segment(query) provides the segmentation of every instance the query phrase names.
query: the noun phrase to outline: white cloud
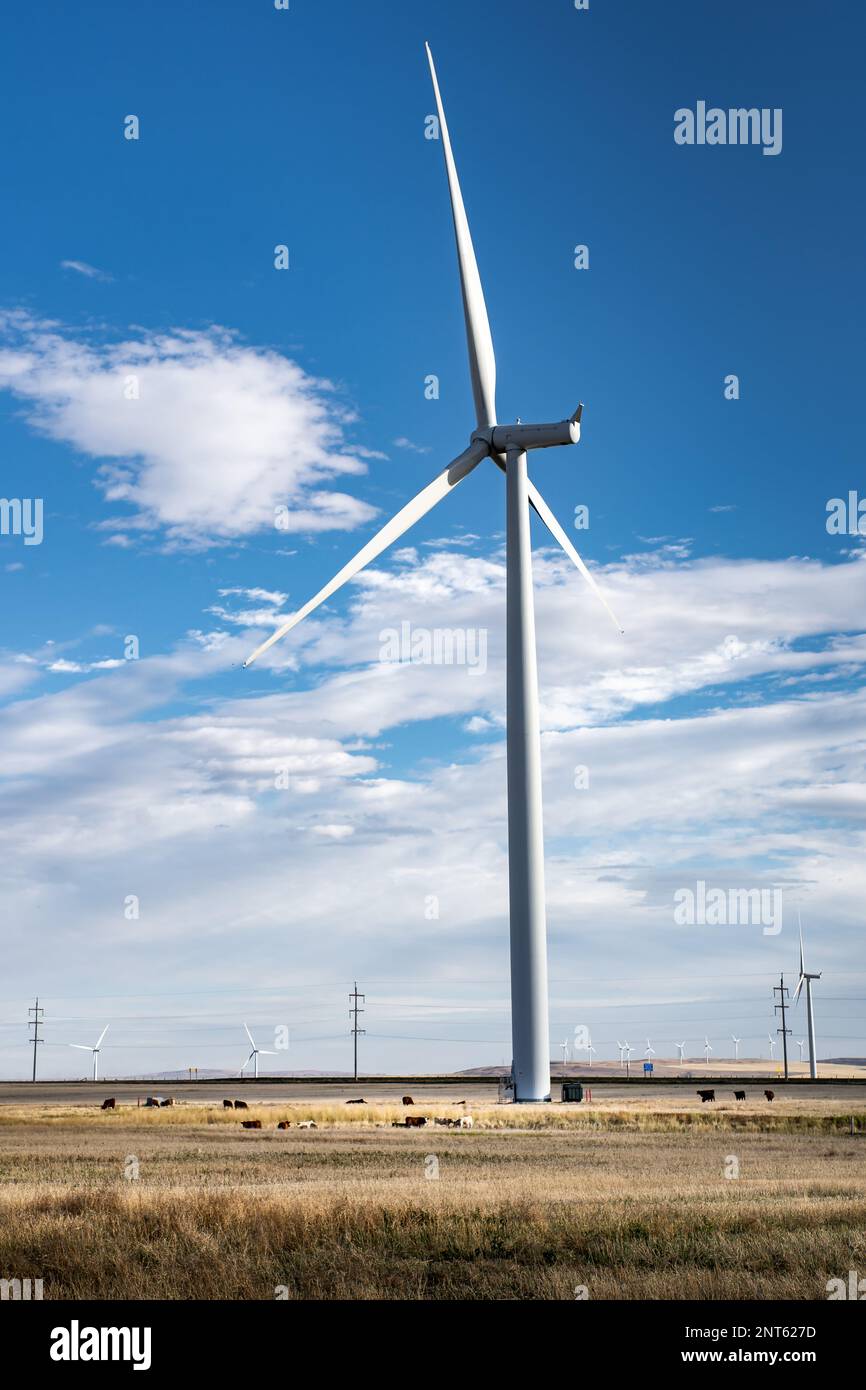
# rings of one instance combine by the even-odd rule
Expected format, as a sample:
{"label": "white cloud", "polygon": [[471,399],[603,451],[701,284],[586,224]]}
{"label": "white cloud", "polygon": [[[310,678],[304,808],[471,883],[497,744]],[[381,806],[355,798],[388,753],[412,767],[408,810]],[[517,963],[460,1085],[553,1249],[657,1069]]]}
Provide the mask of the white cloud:
{"label": "white cloud", "polygon": [[299,365],[271,351],[246,346],[225,329],[140,334],[121,343],[97,344],[74,338],[56,326],[17,311],[0,314],[0,384],[25,402],[27,418],[35,428],[100,462],[95,478],[108,501],[133,509],[104,523],[114,545],[127,545],[130,533],[159,531],[170,543],[205,544],[274,529],[303,532],[353,528],[376,515],[367,503],[329,487],[336,477],[363,474],[367,466],[345,440],[353,417],[328,381],[309,376]]}
{"label": "white cloud", "polygon": [[114,279],[111,275],[85,262],[78,260],[64,260],[60,262],[61,268],[71,270],[84,277],[105,283],[109,283]]}

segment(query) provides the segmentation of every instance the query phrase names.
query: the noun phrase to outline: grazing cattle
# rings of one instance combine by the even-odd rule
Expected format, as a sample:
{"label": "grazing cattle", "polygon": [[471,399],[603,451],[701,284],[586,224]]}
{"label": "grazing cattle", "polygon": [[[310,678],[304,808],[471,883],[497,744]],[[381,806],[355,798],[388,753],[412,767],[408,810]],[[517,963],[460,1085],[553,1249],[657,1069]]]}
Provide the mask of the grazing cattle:
{"label": "grazing cattle", "polygon": [[317,1123],[311,1120],[306,1120],[299,1122],[298,1127],[300,1129],[317,1129]]}
{"label": "grazing cattle", "polygon": [[404,1121],[405,1127],[423,1127],[427,1125],[427,1118],[423,1116],[407,1116]]}
{"label": "grazing cattle", "polygon": [[458,1127],[462,1129],[469,1129],[473,1128],[474,1121],[472,1116],[461,1116],[457,1122]]}
{"label": "grazing cattle", "polygon": [[774,1099],[774,1090],[766,1089],[764,1093],[766,1098],[768,1102],[772,1102]]}
{"label": "grazing cattle", "polygon": [[358,1104],[364,1104],[367,1102],[362,1098],[348,1099],[346,1103],[347,1105]]}
{"label": "grazing cattle", "polygon": [[239,1100],[234,1100],[234,1109],[248,1109],[248,1105],[245,1101]]}
{"label": "grazing cattle", "polygon": [[174,1106],[175,1102],[173,1098],[163,1098],[165,1099],[160,1099],[159,1103],[161,1107],[167,1107]]}
{"label": "grazing cattle", "polygon": [[242,1126],[246,1129],[262,1129],[262,1124],[261,1120],[255,1119],[253,1120],[246,1120],[242,1121]]}
{"label": "grazing cattle", "polygon": [[277,1130],[286,1130],[291,1127],[291,1121],[283,1120],[277,1123]]}
{"label": "grazing cattle", "polygon": [[224,1109],[233,1109],[233,1101],[230,1099],[223,1099],[222,1105]]}
{"label": "grazing cattle", "polygon": [[104,1111],[116,1109],[116,1098],[108,1098],[103,1101],[101,1108]]}
{"label": "grazing cattle", "polygon": [[413,1097],[409,1096],[402,1096],[402,1102],[403,1106],[410,1106],[414,1105]]}
{"label": "grazing cattle", "polygon": [[702,1103],[713,1102],[715,1101],[715,1094],[714,1090],[700,1090],[696,1093],[700,1096]]}
{"label": "grazing cattle", "polygon": [[739,1091],[735,1091],[734,1096],[736,1101],[745,1101],[746,1097],[746,1094],[744,1090]]}

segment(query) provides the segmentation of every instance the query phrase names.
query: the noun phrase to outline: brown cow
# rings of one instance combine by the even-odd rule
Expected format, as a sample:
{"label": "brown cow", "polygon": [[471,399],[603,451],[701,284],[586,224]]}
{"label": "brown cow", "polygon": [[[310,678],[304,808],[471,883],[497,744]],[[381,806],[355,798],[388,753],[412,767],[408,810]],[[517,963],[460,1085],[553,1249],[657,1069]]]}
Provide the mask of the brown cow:
{"label": "brown cow", "polygon": [[746,1094],[744,1090],[739,1091],[735,1091],[734,1096],[736,1101],[745,1101],[746,1097]]}
{"label": "brown cow", "polygon": [[116,1098],[106,1098],[103,1102],[101,1108],[104,1111],[111,1110],[115,1110],[116,1106]]}
{"label": "brown cow", "polygon": [[261,1120],[255,1119],[253,1120],[246,1120],[242,1121],[242,1127],[249,1129],[262,1129],[262,1124]]}
{"label": "brown cow", "polygon": [[714,1090],[698,1090],[697,1093],[700,1096],[702,1103],[713,1102],[715,1101],[715,1094]]}
{"label": "brown cow", "polygon": [[159,1103],[161,1107],[165,1107],[174,1106],[175,1103],[174,1098],[163,1098]]}
{"label": "brown cow", "polygon": [[402,1096],[402,1102],[403,1106],[410,1106],[414,1105],[414,1099],[410,1096]]}
{"label": "brown cow", "polygon": [[774,1090],[766,1089],[764,1093],[766,1098],[768,1102],[772,1102],[774,1099]]}
{"label": "brown cow", "polygon": [[233,1109],[233,1101],[230,1099],[223,1099],[222,1105],[224,1109]]}
{"label": "brown cow", "polygon": [[234,1100],[234,1109],[248,1109],[248,1105],[245,1101],[241,1100]]}
{"label": "brown cow", "polygon": [[291,1121],[283,1120],[277,1123],[277,1130],[286,1130],[291,1127]]}
{"label": "brown cow", "polygon": [[405,1127],[423,1127],[427,1125],[427,1118],[423,1116],[407,1116],[404,1121]]}

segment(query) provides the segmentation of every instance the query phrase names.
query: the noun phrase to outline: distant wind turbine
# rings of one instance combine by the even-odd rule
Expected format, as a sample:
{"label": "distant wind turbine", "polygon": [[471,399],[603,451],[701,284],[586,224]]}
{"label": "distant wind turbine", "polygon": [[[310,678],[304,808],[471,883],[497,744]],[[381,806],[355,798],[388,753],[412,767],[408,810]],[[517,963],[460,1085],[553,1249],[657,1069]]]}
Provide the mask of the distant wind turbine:
{"label": "distant wind turbine", "polygon": [[592,1057],[596,1050],[590,1041],[587,1045],[588,1061],[588,1066],[591,1067],[592,1065]]}
{"label": "distant wind turbine", "polygon": [[569,1040],[565,1039],[560,1044],[563,1054],[563,1065],[567,1064],[569,1057]]}
{"label": "distant wind turbine", "polygon": [[624,1066],[624,1056],[627,1044],[623,1042],[617,1041],[617,1046],[619,1050],[620,1054],[620,1066]]}
{"label": "distant wind turbine", "polygon": [[685,1039],[683,1042],[675,1044],[679,1053],[679,1062],[682,1066],[684,1062],[684,1051],[686,1044]]}
{"label": "distant wind turbine", "polygon": [[243,1025],[252,1048],[252,1050],[244,1062],[238,1075],[242,1076],[247,1065],[252,1060],[254,1064],[254,1078],[258,1079],[259,1074],[258,1069],[258,1059],[259,1055],[277,1055],[276,1052],[257,1048],[253,1038],[245,1022]]}
{"label": "distant wind turbine", "polygon": [[738,1061],[738,1050],[741,1039],[731,1035],[731,1039],[734,1044],[735,1050],[735,1061]]}
{"label": "distant wind turbine", "polygon": [[817,1079],[817,1061],[815,1037],[815,1030],[811,983],[821,978],[821,973],[809,973],[805,968],[802,926],[800,921],[800,972],[793,1002],[796,1003],[804,983],[806,987],[807,1024],[809,1047],[809,1066],[811,1079]]}
{"label": "distant wind turbine", "polygon": [[[537,424],[498,424],[495,398],[496,360],[486,305],[430,46],[426,47],[437,110],[456,240],[475,417],[468,447],[414,498],[407,503],[317,593],[269,635],[244,663],[246,667],[372,562],[488,458],[506,477],[506,729],[510,942],[514,1100],[521,1102],[550,1100],[549,1015],[539,710],[529,515],[533,509],[599,599],[621,633],[620,625],[599,591],[596,581],[527,474],[527,451],[579,443],[582,403],[567,420]],[[489,214],[498,226],[509,196],[489,189]],[[531,303],[528,309],[536,325],[545,311]],[[524,193],[515,190],[512,196],[516,204]]]}
{"label": "distant wind turbine", "polygon": [[798,1040],[796,1044],[800,1050],[800,1062],[803,1063],[803,1051],[805,1044],[805,1039],[803,1040]]}
{"label": "distant wind turbine", "polygon": [[655,1054],[656,1056],[655,1051],[652,1047],[649,1039],[647,1039],[647,1046],[644,1055],[647,1061],[650,1061]]}
{"label": "distant wind turbine", "polygon": [[705,1058],[707,1065],[709,1062],[709,1055],[713,1050],[707,1038],[705,1037]]}
{"label": "distant wind turbine", "polygon": [[93,1073],[92,1078],[95,1083],[98,1079],[98,1058],[101,1045],[110,1025],[106,1025],[95,1046],[91,1047],[85,1045],[70,1043],[71,1047],[91,1052],[93,1057]]}
{"label": "distant wind turbine", "polygon": [[774,1059],[774,1050],[777,1040],[772,1035],[768,1033],[768,1040],[770,1048],[770,1057],[771,1063]]}

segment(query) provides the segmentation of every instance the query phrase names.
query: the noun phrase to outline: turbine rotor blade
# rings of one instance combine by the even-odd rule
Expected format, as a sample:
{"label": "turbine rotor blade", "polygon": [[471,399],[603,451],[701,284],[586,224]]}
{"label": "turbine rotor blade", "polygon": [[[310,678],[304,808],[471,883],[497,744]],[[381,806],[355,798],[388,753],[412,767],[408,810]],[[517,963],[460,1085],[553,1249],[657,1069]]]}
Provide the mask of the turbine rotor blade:
{"label": "turbine rotor blade", "polygon": [[253,1049],[255,1050],[255,1044],[254,1040],[246,1023],[244,1023],[243,1026],[249,1040]]}
{"label": "turbine rotor blade", "polygon": [[625,632],[601,591],[596,581],[577,551],[564,529],[549,508],[533,483],[529,480],[528,485],[529,499],[537,514],[574,564],[601,603],[621,635]]}
{"label": "turbine rotor blade", "polygon": [[111,1025],[106,1025],[106,1026],[99,1038],[96,1045],[94,1050],[98,1050],[110,1026]]}
{"label": "turbine rotor blade", "polygon": [[496,365],[488,315],[467,217],[460,187],[435,67],[429,44],[425,44],[433,84],[446,167],[457,246],[472,386],[479,429],[496,425],[495,389],[496,381]]}
{"label": "turbine rotor blade", "polygon": [[93,1051],[94,1049],[89,1046],[69,1043],[68,1045],[74,1048],[81,1050]]}
{"label": "turbine rotor blade", "polygon": [[321,604],[377,557],[440,501],[488,455],[489,447],[482,439],[472,443],[467,450],[444,469],[427,487],[408,503],[310,600],[264,641],[243,664],[248,667],[271,646],[289,632]]}

